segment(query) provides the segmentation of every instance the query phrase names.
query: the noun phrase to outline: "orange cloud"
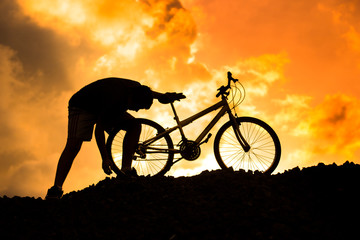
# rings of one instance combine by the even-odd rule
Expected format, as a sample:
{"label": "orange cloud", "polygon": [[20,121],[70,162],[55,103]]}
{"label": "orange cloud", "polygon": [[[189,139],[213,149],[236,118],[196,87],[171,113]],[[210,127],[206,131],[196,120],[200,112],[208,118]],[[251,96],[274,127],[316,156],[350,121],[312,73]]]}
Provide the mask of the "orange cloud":
{"label": "orange cloud", "polygon": [[[197,60],[206,62],[209,66],[230,65],[240,58],[244,59],[265,54],[274,54],[285,53],[291,62],[286,66],[285,73],[287,81],[286,86],[287,92],[314,96],[317,102],[327,94],[336,94],[339,90],[347,94],[357,95],[360,91],[359,85],[353,85],[360,73],[358,62],[360,58],[359,54],[355,49],[358,41],[359,21],[359,7],[356,1],[325,0],[319,1],[303,1],[295,3],[291,1],[280,0],[272,1],[249,1],[245,3],[241,1],[229,1],[225,2],[213,0],[208,1],[202,0],[185,1],[184,5],[194,10],[194,17],[197,22],[200,35],[199,41],[207,48],[204,52],[200,50],[197,56]],[[199,17],[195,14],[200,11],[196,9],[201,9]],[[338,86],[340,80],[342,85]]]}
{"label": "orange cloud", "polygon": [[[21,5],[25,13],[39,25],[52,29],[68,39],[72,43],[81,44],[88,43],[92,46],[92,50],[96,49],[97,58],[94,63],[92,58],[84,61],[90,61],[87,65],[92,65],[96,75],[129,75],[134,78],[150,81],[151,73],[155,72],[159,82],[165,79],[188,79],[193,74],[197,76],[206,74],[206,71],[202,65],[197,63],[189,63],[193,57],[192,52],[192,45],[197,35],[196,25],[189,12],[185,10],[179,1],[136,1],[128,0],[119,2],[109,1],[102,1],[96,4],[85,4],[82,0],[56,2],[25,0],[20,0]],[[80,14],[79,21],[75,21],[73,17]],[[134,67],[137,73],[134,77]]]}
{"label": "orange cloud", "polygon": [[358,162],[360,145],[360,133],[359,129],[360,125],[360,112],[359,108],[360,102],[359,98],[343,94],[326,95],[321,103],[312,106],[314,101],[310,96],[298,95],[287,95],[285,99],[281,100],[275,100],[274,102],[279,109],[270,119],[278,134],[282,140],[283,156],[278,170],[288,169],[297,166],[310,166],[320,162],[330,163],[334,162],[341,164],[347,160]]}
{"label": "orange cloud", "polygon": [[42,93],[44,86],[39,88],[35,87],[32,89],[28,82],[23,82],[23,79],[18,77],[24,74],[24,69],[15,52],[6,47],[0,46],[0,81],[2,87],[0,91],[0,112],[2,117],[0,123],[2,127],[0,131],[0,158],[1,170],[0,179],[1,183],[0,188],[0,192],[10,195],[19,194],[19,192],[38,195],[43,193],[42,189],[44,182],[49,180],[48,175],[49,169],[54,169],[51,161],[49,161],[53,152],[59,148],[57,139],[66,137],[60,129],[64,124],[66,110],[60,109],[59,98],[51,93]]}
{"label": "orange cloud", "polygon": [[335,95],[327,95],[323,102],[310,111],[304,127],[308,128],[312,141],[312,148],[315,154],[334,154],[342,156],[348,159],[354,160],[355,153],[360,147],[360,100],[354,97],[341,94]]}

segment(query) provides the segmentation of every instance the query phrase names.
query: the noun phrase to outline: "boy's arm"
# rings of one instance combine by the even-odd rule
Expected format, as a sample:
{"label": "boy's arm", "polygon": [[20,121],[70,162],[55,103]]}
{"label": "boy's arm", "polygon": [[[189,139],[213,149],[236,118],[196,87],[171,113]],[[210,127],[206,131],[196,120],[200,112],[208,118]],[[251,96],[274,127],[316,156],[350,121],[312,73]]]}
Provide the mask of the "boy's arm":
{"label": "boy's arm", "polygon": [[153,98],[157,99],[160,103],[166,104],[182,99],[187,97],[182,93],[169,92],[165,93],[160,93],[152,90]]}
{"label": "boy's arm", "polygon": [[110,166],[111,164],[105,144],[105,138],[104,129],[101,123],[97,123],[95,129],[95,136],[96,142],[102,158],[102,166],[103,170],[106,174],[110,175],[112,171]]}
{"label": "boy's arm", "polygon": [[164,94],[154,91],[152,91],[153,98],[158,99]]}

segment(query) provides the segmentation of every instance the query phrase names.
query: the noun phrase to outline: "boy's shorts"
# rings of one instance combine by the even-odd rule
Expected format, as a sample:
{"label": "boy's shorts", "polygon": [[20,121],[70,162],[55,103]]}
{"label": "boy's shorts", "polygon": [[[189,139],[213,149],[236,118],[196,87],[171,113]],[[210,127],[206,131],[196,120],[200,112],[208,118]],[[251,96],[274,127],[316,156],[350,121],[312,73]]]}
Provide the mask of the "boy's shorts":
{"label": "boy's shorts", "polygon": [[96,124],[98,117],[94,114],[88,112],[84,110],[77,108],[69,107],[68,124],[68,139],[76,139],[84,141],[91,141],[94,125]]}
{"label": "boy's shorts", "polygon": [[[79,108],[69,107],[68,124],[68,139],[75,139],[85,141],[91,141],[92,137],[93,130],[95,125],[99,119],[99,116],[96,115],[84,110]],[[134,118],[133,116],[126,112],[122,113],[112,119],[111,118],[111,122],[105,123],[104,129],[108,132],[116,126],[114,125],[121,126],[121,129],[126,130],[129,125]]]}

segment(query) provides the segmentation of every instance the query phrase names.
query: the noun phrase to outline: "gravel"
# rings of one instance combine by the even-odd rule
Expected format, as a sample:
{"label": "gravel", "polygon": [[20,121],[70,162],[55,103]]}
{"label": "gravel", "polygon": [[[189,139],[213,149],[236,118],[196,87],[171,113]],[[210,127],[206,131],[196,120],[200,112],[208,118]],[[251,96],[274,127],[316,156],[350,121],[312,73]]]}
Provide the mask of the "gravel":
{"label": "gravel", "polygon": [[68,193],[59,201],[48,201],[27,197],[0,197],[0,229],[3,237],[15,239],[146,239],[319,239],[359,239],[358,231],[360,212],[359,189],[360,165],[347,162],[341,166],[320,164],[316,166],[302,169],[295,168],[280,174],[270,175],[249,172],[226,170],[206,171],[196,176],[175,178],[171,177],[142,177],[131,179],[106,178],[98,183],[80,191]]}

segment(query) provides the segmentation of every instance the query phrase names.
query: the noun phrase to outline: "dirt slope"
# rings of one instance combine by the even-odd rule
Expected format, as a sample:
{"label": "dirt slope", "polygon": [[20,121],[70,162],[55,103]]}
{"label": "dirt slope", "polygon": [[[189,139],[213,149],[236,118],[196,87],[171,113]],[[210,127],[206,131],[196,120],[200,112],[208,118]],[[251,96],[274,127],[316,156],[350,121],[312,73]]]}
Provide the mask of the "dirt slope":
{"label": "dirt slope", "polygon": [[257,173],[234,172],[221,170],[209,172],[204,172],[197,176],[176,178],[170,177],[150,178],[146,177],[124,180],[109,178],[80,191],[67,194],[59,201],[52,202],[26,197],[0,198],[0,227],[2,235],[14,239],[176,239],[344,239],[358,237],[360,206],[359,195],[360,165],[346,162],[343,166],[318,164],[318,166],[302,169],[295,168],[284,173],[270,176]]}

